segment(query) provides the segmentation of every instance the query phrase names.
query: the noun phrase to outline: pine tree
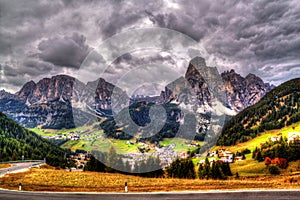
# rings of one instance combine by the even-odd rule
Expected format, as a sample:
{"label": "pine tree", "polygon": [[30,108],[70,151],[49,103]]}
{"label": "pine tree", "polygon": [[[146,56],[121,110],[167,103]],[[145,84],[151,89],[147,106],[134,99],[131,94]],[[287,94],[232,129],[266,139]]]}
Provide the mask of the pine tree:
{"label": "pine tree", "polygon": [[204,177],[204,173],[203,172],[204,168],[202,162],[199,166],[198,171],[198,177],[201,179],[205,178]]}
{"label": "pine tree", "polygon": [[125,164],[124,169],[125,173],[130,174],[132,171],[131,166],[128,160],[125,162]]}
{"label": "pine tree", "polygon": [[209,179],[211,175],[211,170],[210,163],[207,157],[206,157],[204,166],[203,175],[205,177],[207,178],[205,179]]}
{"label": "pine tree", "polygon": [[256,147],[252,154],[252,159],[256,159],[256,153],[257,155],[258,148]]}
{"label": "pine tree", "polygon": [[212,164],[211,175],[212,173],[212,179],[217,179],[218,178],[217,173],[218,173],[217,170],[218,172],[218,167],[216,163],[215,164],[215,160]]}
{"label": "pine tree", "polygon": [[110,148],[108,152],[107,159],[106,164],[107,162],[108,167],[107,165],[106,171],[109,172],[115,172],[115,169],[113,168],[116,168],[118,164],[118,156],[114,147],[112,146],[110,146]]}
{"label": "pine tree", "polygon": [[195,167],[192,161],[192,159],[188,159],[186,163],[187,167],[187,174],[186,178],[195,179],[196,176],[195,171]]}
{"label": "pine tree", "polygon": [[256,160],[259,160],[257,161],[262,162],[264,160],[260,149],[259,149],[257,153]]}

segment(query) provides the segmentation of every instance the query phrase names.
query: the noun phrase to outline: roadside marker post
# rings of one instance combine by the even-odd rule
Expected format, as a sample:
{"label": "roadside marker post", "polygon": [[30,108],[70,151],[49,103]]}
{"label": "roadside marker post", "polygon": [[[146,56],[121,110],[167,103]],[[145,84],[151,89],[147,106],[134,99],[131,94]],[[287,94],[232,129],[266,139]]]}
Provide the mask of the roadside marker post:
{"label": "roadside marker post", "polygon": [[129,192],[128,191],[127,181],[126,183],[125,181],[125,193]]}
{"label": "roadside marker post", "polygon": [[19,183],[19,191],[23,190],[22,189],[22,185],[23,184]]}

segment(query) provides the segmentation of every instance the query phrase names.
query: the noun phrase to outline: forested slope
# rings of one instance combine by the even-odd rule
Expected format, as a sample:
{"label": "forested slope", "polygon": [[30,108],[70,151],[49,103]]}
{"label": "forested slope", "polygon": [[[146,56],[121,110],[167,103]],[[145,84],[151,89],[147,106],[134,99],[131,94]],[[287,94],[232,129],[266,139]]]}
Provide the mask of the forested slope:
{"label": "forested slope", "polygon": [[17,160],[21,160],[23,154],[26,160],[32,160],[30,159],[38,160],[42,160],[46,158],[48,164],[56,166],[63,164],[64,150],[48,141],[44,139],[40,136],[24,128],[14,121],[8,118],[2,113],[0,113],[0,162],[5,161]]}
{"label": "forested slope", "polygon": [[226,145],[224,146],[234,145],[238,142],[244,142],[257,136],[261,132],[268,130],[279,129],[285,126],[290,125],[295,122],[300,121],[300,106],[299,108],[300,100],[300,88],[299,90],[300,83],[300,79],[298,78],[286,82],[280,85],[269,92],[257,103],[247,108],[231,119],[223,128],[221,136],[218,141],[218,145]]}

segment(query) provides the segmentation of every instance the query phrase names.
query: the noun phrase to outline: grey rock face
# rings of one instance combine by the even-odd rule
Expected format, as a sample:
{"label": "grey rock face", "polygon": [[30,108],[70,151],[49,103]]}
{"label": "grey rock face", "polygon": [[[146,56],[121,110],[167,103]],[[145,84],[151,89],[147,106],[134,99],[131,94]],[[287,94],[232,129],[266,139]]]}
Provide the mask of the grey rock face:
{"label": "grey rock face", "polygon": [[[169,102],[191,104],[191,106],[197,105],[210,106],[212,97],[212,90],[218,99],[226,99],[222,104],[237,113],[249,106],[253,105],[257,102],[269,91],[275,87],[268,84],[270,83],[265,83],[258,77],[253,74],[248,74],[245,78],[238,74],[233,70],[224,72],[219,76],[216,75],[217,71],[215,68],[207,67],[204,58],[196,57],[189,64],[185,77],[181,77],[173,82],[167,85],[165,89],[160,96],[163,102]],[[210,79],[213,84],[208,86],[209,82],[205,81],[205,79]],[[218,97],[217,94],[223,94],[225,93],[227,97]],[[213,79],[213,77],[218,77],[222,80]],[[205,72],[205,74],[200,74],[201,70]]]}
{"label": "grey rock face", "polygon": [[32,81],[27,82],[16,94],[11,94],[4,91],[0,91],[0,111],[4,112],[18,122],[28,127],[35,127],[40,125],[45,128],[54,128],[58,129],[63,128],[71,128],[75,126],[74,120],[80,121],[80,125],[88,122],[91,117],[88,113],[83,111],[87,108],[90,108],[93,112],[103,116],[112,116],[111,97],[114,89],[118,91],[117,94],[121,96],[119,99],[123,101],[127,98],[126,93],[120,89],[102,79],[101,79],[85,84],[74,78],[66,75],[58,75],[50,78],[45,78],[36,83]]}

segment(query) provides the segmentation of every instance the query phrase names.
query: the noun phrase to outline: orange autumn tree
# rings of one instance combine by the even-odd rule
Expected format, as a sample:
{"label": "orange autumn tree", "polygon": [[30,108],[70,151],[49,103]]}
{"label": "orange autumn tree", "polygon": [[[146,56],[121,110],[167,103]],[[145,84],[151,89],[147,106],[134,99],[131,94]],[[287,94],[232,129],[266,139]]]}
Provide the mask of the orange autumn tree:
{"label": "orange autumn tree", "polygon": [[266,157],[264,161],[264,164],[267,166],[269,166],[272,162],[271,158],[267,157]]}
{"label": "orange autumn tree", "polygon": [[275,164],[279,166],[280,164],[280,160],[277,156],[276,158],[272,160],[272,164]]}
{"label": "orange autumn tree", "polygon": [[287,159],[283,158],[279,158],[277,157],[274,159],[272,159],[268,157],[266,157],[264,161],[264,163],[267,167],[268,166],[271,164],[276,165],[281,168],[284,169],[286,169],[288,164],[288,163]]}

